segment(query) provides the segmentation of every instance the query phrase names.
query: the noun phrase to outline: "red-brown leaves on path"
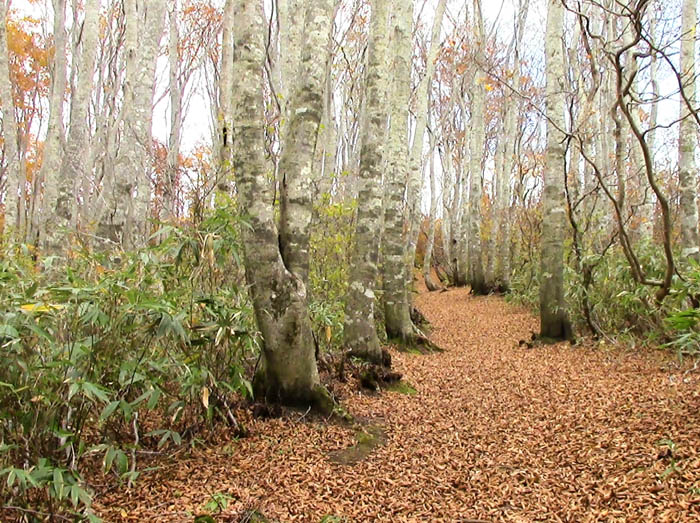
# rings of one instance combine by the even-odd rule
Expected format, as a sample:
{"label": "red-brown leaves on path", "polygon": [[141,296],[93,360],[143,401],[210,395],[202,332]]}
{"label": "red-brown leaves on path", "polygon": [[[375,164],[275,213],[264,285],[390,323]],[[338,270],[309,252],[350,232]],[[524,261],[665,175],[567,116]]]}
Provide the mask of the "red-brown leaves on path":
{"label": "red-brown leaves on path", "polygon": [[97,509],[109,521],[191,521],[215,495],[226,500],[226,508],[213,516],[220,521],[236,521],[244,511],[255,509],[274,521],[320,521],[326,515],[344,517],[346,521],[464,521],[470,519],[490,521],[700,521],[700,374],[672,371],[657,358],[613,349],[572,347],[566,344],[530,349],[518,347],[518,342],[538,329],[535,318],[495,297],[470,297],[466,289],[419,295],[418,306],[434,326],[432,339],[447,351],[426,356],[393,353],[394,363],[418,394],[347,392],[345,406],[360,419],[379,420],[387,439],[358,464],[336,464],[329,456],[354,444],[353,429],[316,421],[292,419],[250,422],[250,438],[195,450],[143,475],[135,489],[110,492],[98,497]]}

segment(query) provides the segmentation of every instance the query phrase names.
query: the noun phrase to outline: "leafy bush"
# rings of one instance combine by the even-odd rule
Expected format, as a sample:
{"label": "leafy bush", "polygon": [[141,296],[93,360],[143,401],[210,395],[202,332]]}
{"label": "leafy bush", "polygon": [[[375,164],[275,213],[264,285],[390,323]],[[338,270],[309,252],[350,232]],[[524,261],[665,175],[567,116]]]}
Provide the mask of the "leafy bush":
{"label": "leafy bush", "polygon": [[70,253],[67,259],[48,257],[35,264],[29,257],[5,255],[0,262],[0,472],[0,497],[19,507],[45,507],[50,511],[66,502],[83,515],[90,516],[90,490],[79,471],[95,456],[101,457],[103,469],[130,483],[138,477],[137,450],[143,446],[160,447],[178,444],[215,420],[236,424],[232,409],[237,398],[252,394],[245,363],[257,355],[259,343],[252,308],[242,282],[237,226],[223,209],[192,231],[171,228],[160,233],[168,238],[160,244],[129,254]]}
{"label": "leafy bush", "polygon": [[[673,349],[681,356],[700,352],[700,335],[698,331],[699,309],[688,306],[700,296],[700,266],[686,261],[681,272],[684,278],[674,277],[672,291],[661,305],[655,301],[656,287],[641,285],[634,280],[627,260],[619,248],[612,248],[604,256],[591,253],[584,255],[581,262],[592,269],[590,280],[586,286],[582,271],[574,257],[570,257],[565,268],[566,290],[570,316],[580,333],[588,328],[584,313],[587,303],[592,323],[602,333],[611,337],[630,337],[636,342],[643,341]],[[536,310],[539,306],[539,282],[541,269],[538,260],[529,259],[515,267],[508,299]],[[665,260],[659,247],[651,244],[640,244],[635,247],[637,255],[650,280],[662,280],[665,267]]]}
{"label": "leafy bush", "polygon": [[330,203],[327,195],[315,207],[310,244],[310,274],[309,281],[310,313],[315,334],[321,348],[330,351],[339,349],[342,344],[342,336],[344,320],[344,301],[347,290],[349,258],[354,230],[353,219],[357,203]]}

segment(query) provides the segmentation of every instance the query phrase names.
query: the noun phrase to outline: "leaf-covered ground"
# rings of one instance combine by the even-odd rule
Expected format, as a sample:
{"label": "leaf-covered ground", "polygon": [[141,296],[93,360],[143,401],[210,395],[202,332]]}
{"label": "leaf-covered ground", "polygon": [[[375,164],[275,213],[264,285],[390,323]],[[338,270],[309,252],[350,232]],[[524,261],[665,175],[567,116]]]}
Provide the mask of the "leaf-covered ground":
{"label": "leaf-covered ground", "polygon": [[209,511],[216,521],[241,521],[254,509],[273,521],[329,521],[700,521],[700,371],[682,371],[656,354],[638,354],[604,346],[578,347],[565,344],[530,349],[517,343],[537,330],[537,319],[495,297],[471,297],[466,289],[419,295],[418,306],[433,325],[432,339],[447,350],[443,353],[423,355],[393,353],[394,363],[411,386],[399,392],[367,393],[349,385],[344,389],[344,405],[370,428],[381,428],[381,444],[358,460],[338,460],[338,453],[366,439],[354,429],[297,415],[283,419],[250,421],[251,437],[229,441],[224,433],[207,445],[155,463],[156,470],[144,474],[132,490],[116,489],[101,493],[95,506],[107,521],[193,521],[193,515]]}

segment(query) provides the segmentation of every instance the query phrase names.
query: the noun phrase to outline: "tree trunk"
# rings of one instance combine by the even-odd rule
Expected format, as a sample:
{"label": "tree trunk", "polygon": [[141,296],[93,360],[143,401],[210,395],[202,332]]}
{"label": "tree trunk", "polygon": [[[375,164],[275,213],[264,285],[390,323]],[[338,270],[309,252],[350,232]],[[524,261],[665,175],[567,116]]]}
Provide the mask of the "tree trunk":
{"label": "tree trunk", "polygon": [[18,143],[18,133],[14,102],[13,91],[9,67],[9,55],[6,19],[7,15],[6,6],[6,0],[0,0],[0,100],[2,104],[3,119],[4,155],[6,163],[4,175],[5,201],[4,226],[15,234],[19,233],[18,229],[20,225],[19,212],[20,214],[18,192],[20,188],[20,183],[24,183],[25,177],[22,171]]}
{"label": "tree trunk", "polygon": [[431,272],[432,264],[432,255],[435,238],[438,200],[435,167],[435,138],[433,133],[430,133],[429,174],[431,199],[430,208],[428,232],[423,262],[423,276],[425,284],[429,291],[435,291],[440,289],[439,284],[433,280]]}
{"label": "tree trunk", "polygon": [[282,183],[281,194],[280,242],[283,258],[288,269],[302,280],[304,284],[308,284],[310,226],[312,214],[312,182],[314,178],[313,167],[324,104],[325,75],[327,54],[318,50],[327,48],[332,20],[333,4],[332,0],[315,0],[306,6],[301,46],[299,75],[292,87],[288,113],[289,117],[284,140],[284,147],[279,166]]}
{"label": "tree trunk", "polygon": [[356,227],[350,262],[349,285],[345,309],[344,342],[352,354],[377,364],[382,363],[382,353],[375,325],[375,298],[374,289],[378,274],[378,260],[379,238],[377,231],[381,229],[382,213],[382,197],[381,184],[387,114],[385,110],[387,77],[384,66],[387,59],[387,19],[388,9],[387,0],[373,0],[365,93],[366,92],[365,120],[362,142],[359,177],[360,181]]}
{"label": "tree trunk", "polygon": [[164,24],[166,0],[147,1],[141,0],[124,0],[126,19],[124,50],[126,57],[126,73],[122,117],[123,126],[119,153],[117,157],[114,183],[106,185],[108,208],[105,216],[101,218],[100,234],[127,247],[134,247],[143,243],[146,234],[145,223],[147,218],[150,193],[150,170],[152,131],[154,76]]}
{"label": "tree trunk", "polygon": [[169,44],[168,48],[169,68],[170,127],[170,131],[168,143],[168,153],[165,177],[163,183],[163,198],[160,216],[160,221],[172,221],[176,216],[176,182],[178,174],[182,127],[182,91],[178,77],[179,67],[179,32],[177,22],[177,0],[171,0],[169,12]]}
{"label": "tree trunk", "polygon": [[394,84],[390,101],[391,107],[391,125],[389,141],[390,153],[388,161],[386,190],[383,265],[385,324],[388,337],[406,343],[411,343],[415,331],[410,316],[408,291],[406,284],[405,244],[404,239],[403,202],[408,169],[408,112],[411,84],[413,2],[409,0],[398,0],[395,4],[395,13],[393,23],[393,66],[392,71]]}
{"label": "tree trunk", "polygon": [[[253,301],[257,323],[263,338],[262,358],[254,382],[256,396],[293,405],[312,405],[326,413],[332,412],[335,403],[320,384],[315,357],[315,348],[308,311],[307,294],[303,279],[292,268],[304,268],[303,260],[284,260],[280,248],[272,203],[272,190],[264,160],[263,117],[263,79],[262,70],[266,54],[264,41],[265,27],[262,0],[235,0],[235,17],[238,24],[235,39],[233,67],[234,118],[233,165],[236,173],[242,214],[248,217],[249,226],[242,229],[245,258],[246,275]],[[299,133],[299,154],[305,156],[298,165],[290,166],[287,176],[309,176],[304,170],[309,152],[307,140],[311,130],[318,126],[323,97],[316,90],[318,58],[313,52],[312,44],[328,37],[328,0],[307,3],[305,22],[307,39],[304,48],[304,75],[292,102],[297,109],[292,112],[295,121],[290,122],[289,127]],[[285,217],[295,222],[297,216],[292,213]]]}
{"label": "tree trunk", "polygon": [[230,192],[232,180],[231,157],[232,135],[233,123],[232,119],[233,73],[232,63],[233,57],[233,30],[234,22],[233,11],[234,7],[233,0],[226,0],[223,17],[222,44],[222,51],[219,92],[219,114],[218,118],[219,128],[219,134],[218,139],[220,146],[219,150],[220,170],[218,184],[218,189],[223,192]]}
{"label": "tree trunk", "polygon": [[544,177],[541,263],[540,306],[541,338],[560,340],[572,338],[572,331],[565,302],[564,287],[564,247],[566,220],[565,194],[564,190],[565,174],[565,130],[564,109],[565,105],[564,62],[561,38],[563,34],[564,8],[560,0],[549,0],[546,36],[546,96],[547,138],[546,161]]}
{"label": "tree trunk", "polygon": [[[80,45],[83,47],[79,57],[75,59],[78,69],[77,83],[72,94],[70,125],[67,138],[65,154],[62,161],[58,183],[58,196],[49,209],[55,209],[55,220],[59,227],[67,229],[75,228],[77,221],[75,214],[77,207],[77,201],[75,191],[77,184],[82,184],[85,177],[90,175],[92,166],[88,165],[85,159],[88,148],[90,133],[88,115],[90,105],[99,33],[99,0],[88,0],[85,5],[85,12]],[[51,242],[58,246],[59,238],[52,238]]]}
{"label": "tree trunk", "polygon": [[[506,291],[510,288],[511,266],[511,240],[512,220],[511,201],[513,196],[511,178],[517,156],[518,146],[518,113],[520,109],[519,97],[510,91],[506,95],[505,103],[504,140],[504,152],[502,178],[499,188],[498,204],[500,220],[498,230],[497,248],[499,261],[498,270],[496,278],[501,288]],[[512,84],[517,92],[520,87],[520,51],[529,10],[529,0],[520,0],[518,8],[518,17],[513,40],[512,67]]]}
{"label": "tree trunk", "polygon": [[[469,274],[468,279],[474,294],[486,294],[488,291],[485,279],[482,255],[481,218],[482,182],[483,178],[482,163],[484,151],[485,131],[484,116],[486,97],[486,90],[485,85],[486,77],[483,72],[477,69],[474,76],[471,107],[472,129],[470,143],[470,172],[471,178],[469,204],[469,225],[468,258]],[[477,43],[477,55],[483,57],[485,48],[483,23],[480,0],[474,0],[475,16],[475,28]]]}
{"label": "tree trunk", "polygon": [[[695,158],[695,150],[697,143],[696,124],[685,101],[681,99],[680,115],[682,119],[680,123],[679,156],[680,216],[680,243],[682,250],[682,256],[700,261],[700,241],[698,229],[697,186],[697,172]],[[682,16],[680,68],[685,95],[694,107],[696,99],[695,51],[696,27],[696,0],[683,0],[682,9]]]}
{"label": "tree trunk", "polygon": [[[657,132],[656,128],[658,121],[658,110],[659,104],[657,99],[659,95],[658,72],[658,58],[655,52],[651,50],[650,80],[652,103],[649,120],[648,143],[649,152],[651,156],[652,166],[652,170],[656,173],[655,164],[656,140]],[[653,241],[655,207],[654,194],[650,187],[643,170],[641,174],[642,180],[641,184],[645,189],[644,200],[640,210],[641,217],[640,236],[642,241]],[[655,1],[652,1],[651,11],[650,32],[651,38],[655,38],[657,23],[658,25],[656,10],[652,7]]]}
{"label": "tree trunk", "polygon": [[64,138],[63,115],[63,106],[65,98],[67,81],[66,72],[67,63],[66,54],[66,48],[67,38],[65,26],[66,18],[66,0],[53,0],[54,20],[54,52],[52,72],[52,85],[49,106],[49,118],[41,168],[38,176],[39,180],[37,187],[44,185],[43,203],[39,209],[33,213],[32,228],[30,241],[35,238],[39,246],[46,238],[48,230],[53,228],[54,218],[53,212],[57,195],[57,188],[58,180],[54,177],[60,170],[62,159],[62,145]]}
{"label": "tree trunk", "polygon": [[422,158],[424,146],[424,137],[427,126],[429,96],[435,70],[437,57],[440,45],[439,41],[443,18],[446,6],[446,0],[440,0],[436,8],[431,33],[431,38],[426,59],[426,71],[416,90],[416,122],[413,143],[410,153],[406,218],[408,223],[407,250],[406,262],[407,266],[406,285],[410,286],[413,281],[413,269],[415,262],[417,242],[422,220],[421,205],[421,196],[423,164]]}

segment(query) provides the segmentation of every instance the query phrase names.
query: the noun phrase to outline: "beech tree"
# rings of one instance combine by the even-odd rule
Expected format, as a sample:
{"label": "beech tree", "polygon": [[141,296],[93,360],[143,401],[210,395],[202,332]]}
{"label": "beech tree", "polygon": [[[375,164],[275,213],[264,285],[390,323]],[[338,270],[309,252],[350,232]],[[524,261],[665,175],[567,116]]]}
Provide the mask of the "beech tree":
{"label": "beech tree", "polygon": [[100,218],[100,235],[130,247],[141,244],[145,237],[145,225],[151,193],[150,171],[149,166],[151,155],[154,79],[156,63],[165,20],[166,0],[146,1],[140,0],[124,0],[125,22],[125,50],[126,74],[124,86],[124,97],[121,120],[123,126],[118,156],[115,161],[114,180],[106,180],[104,189],[107,206]]}
{"label": "beech tree", "polygon": [[392,68],[393,83],[389,100],[391,119],[386,177],[386,190],[384,215],[383,274],[384,292],[383,297],[386,332],[390,339],[396,339],[405,343],[413,341],[415,334],[410,315],[410,307],[408,291],[406,285],[406,271],[403,211],[405,180],[407,180],[409,155],[408,142],[408,109],[411,90],[411,75],[413,2],[409,0],[399,0],[395,5],[392,23]]}
{"label": "beech tree", "polygon": [[382,363],[382,353],[375,323],[375,296],[374,289],[378,274],[379,236],[377,232],[382,227],[382,197],[381,188],[382,168],[385,154],[384,141],[387,118],[386,110],[388,78],[385,68],[387,57],[387,16],[389,12],[387,0],[373,0],[371,4],[372,9],[370,34],[368,46],[368,59],[365,83],[366,101],[360,158],[357,220],[350,262],[349,285],[345,307],[344,342],[350,353],[375,363]]}
{"label": "beech tree", "polygon": [[680,243],[683,255],[700,261],[700,240],[698,214],[697,189],[698,177],[695,159],[697,144],[697,121],[690,116],[696,103],[696,75],[695,61],[697,14],[697,2],[693,0],[682,0],[680,71],[682,82],[681,88],[685,91],[685,99],[681,96],[680,105],[679,156],[678,160],[679,168],[680,198],[680,224],[681,236]]}
{"label": "beech tree", "polygon": [[58,194],[55,200],[48,200],[48,208],[55,209],[55,215],[58,219],[58,227],[75,229],[78,222],[78,210],[76,190],[85,178],[92,175],[92,165],[87,165],[84,159],[85,151],[89,150],[90,126],[88,115],[92,91],[99,32],[99,0],[88,0],[85,5],[85,10],[81,36],[81,52],[74,62],[78,67],[78,79],[72,94],[71,105],[70,124],[66,144],[66,148],[58,180]]}
{"label": "beech tree", "polygon": [[7,13],[5,0],[0,0],[0,100],[2,104],[3,120],[3,139],[5,165],[4,169],[5,205],[5,225],[17,231],[20,224],[19,218],[20,214],[19,199],[20,183],[25,181],[20,169],[20,162],[19,149],[17,141],[17,122],[15,113],[14,100],[9,65],[9,54],[7,36]]}
{"label": "beech tree", "polygon": [[322,90],[325,55],[316,52],[317,46],[327,41],[330,29],[332,6],[330,0],[305,2],[299,77],[303,80],[296,84],[290,102],[288,154],[299,155],[295,161],[285,159],[283,190],[288,190],[288,204],[281,216],[279,239],[272,205],[272,187],[267,180],[264,153],[262,116],[263,112],[262,69],[265,57],[263,5],[259,0],[236,0],[233,16],[237,22],[234,51],[234,119],[233,165],[236,174],[242,214],[248,217],[249,225],[242,230],[246,262],[246,273],[263,342],[262,358],[254,384],[257,396],[289,404],[311,404],[321,411],[330,412],[335,404],[320,383],[316,364],[314,342],[309,321],[306,280],[308,273],[308,231],[309,201],[301,192],[307,190],[311,174],[308,167],[313,158],[313,142],[320,122],[323,104]]}
{"label": "beech tree", "polygon": [[408,225],[406,229],[408,233],[407,240],[406,254],[407,274],[406,285],[411,286],[413,282],[413,270],[419,230],[423,215],[421,211],[421,197],[423,166],[423,155],[429,108],[430,96],[440,44],[440,34],[446,6],[446,0],[440,0],[436,7],[430,35],[430,40],[427,48],[425,73],[418,84],[415,93],[415,124],[413,142],[410,149],[406,217]]}
{"label": "beech tree", "polygon": [[547,134],[546,159],[544,178],[541,261],[542,278],[540,284],[540,334],[543,338],[560,339],[571,339],[572,333],[565,301],[564,278],[564,242],[566,227],[566,207],[564,189],[565,144],[564,97],[565,90],[563,49],[560,38],[563,33],[565,8],[559,0],[548,0],[546,40],[546,100]]}
{"label": "beech tree", "polygon": [[[469,172],[470,180],[468,223],[468,280],[473,292],[477,294],[485,294],[487,290],[486,280],[483,263],[481,224],[482,216],[481,208],[483,177],[483,156],[485,136],[484,114],[486,99],[486,77],[476,64],[471,91],[470,156]],[[484,56],[485,40],[485,34],[480,0],[474,0],[474,27],[477,50],[476,54],[478,60]]]}

